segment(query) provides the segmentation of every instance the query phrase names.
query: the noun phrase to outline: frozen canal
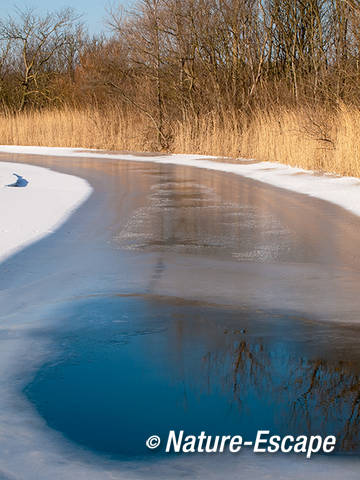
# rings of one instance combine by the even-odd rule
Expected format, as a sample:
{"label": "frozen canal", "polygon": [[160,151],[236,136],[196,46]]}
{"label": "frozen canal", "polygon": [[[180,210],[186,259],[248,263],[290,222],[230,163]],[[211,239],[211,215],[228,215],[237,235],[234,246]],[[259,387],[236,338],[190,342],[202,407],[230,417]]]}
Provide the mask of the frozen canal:
{"label": "frozen canal", "polygon": [[[334,205],[226,173],[180,166],[122,161],[0,154],[0,160],[32,163],[86,178],[95,192],[59,231],[0,264],[0,362],[0,479],[135,478],[247,479],[358,478],[360,470],[360,262],[359,243],[360,219]],[[170,428],[198,435],[203,429],[209,434],[240,434],[251,440],[259,428],[279,434],[337,435],[337,454],[307,459],[290,455],[258,456],[244,450],[236,455],[171,456],[145,450],[145,440],[154,433],[165,439]]]}

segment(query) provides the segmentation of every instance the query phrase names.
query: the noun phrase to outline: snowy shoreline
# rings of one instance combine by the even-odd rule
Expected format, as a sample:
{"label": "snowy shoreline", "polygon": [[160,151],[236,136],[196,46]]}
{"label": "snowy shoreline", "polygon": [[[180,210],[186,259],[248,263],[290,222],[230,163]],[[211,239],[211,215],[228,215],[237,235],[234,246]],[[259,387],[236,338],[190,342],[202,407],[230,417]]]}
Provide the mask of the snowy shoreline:
{"label": "snowy shoreline", "polygon": [[0,153],[39,155],[84,158],[98,158],[144,162],[150,162],[188,166],[231,173],[239,175],[292,191],[314,197],[340,206],[356,215],[360,215],[360,179],[353,177],[343,177],[327,174],[316,176],[313,172],[279,163],[247,161],[243,159],[239,159],[243,163],[228,163],[216,161],[216,157],[186,154],[158,155],[151,156],[147,154],[142,155],[115,153],[99,150],[90,150],[78,148],[43,147],[29,146],[12,146],[0,145]]}
{"label": "snowy shoreline", "polygon": [[[89,184],[81,178],[52,171],[46,168],[24,164],[0,162],[0,262],[4,260],[21,249],[55,231],[60,225],[64,223],[74,210],[87,199],[92,190]],[[25,181],[23,186],[16,187],[8,186],[15,183],[17,177],[13,174],[19,174]]]}

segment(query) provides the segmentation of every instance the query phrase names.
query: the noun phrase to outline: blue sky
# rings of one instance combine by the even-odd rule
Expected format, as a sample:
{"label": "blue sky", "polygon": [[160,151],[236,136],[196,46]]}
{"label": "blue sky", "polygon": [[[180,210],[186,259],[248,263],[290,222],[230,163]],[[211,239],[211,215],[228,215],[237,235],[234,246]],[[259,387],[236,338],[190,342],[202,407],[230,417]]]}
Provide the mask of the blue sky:
{"label": "blue sky", "polygon": [[[114,2],[110,0],[76,0],[76,2],[73,0],[31,0],[27,1],[17,0],[1,0],[1,5],[0,16],[3,17],[14,13],[15,6],[20,8],[24,6],[34,7],[39,13],[53,10],[64,7],[72,7],[77,11],[84,14],[83,19],[88,26],[91,34],[95,33],[105,29],[103,21],[106,14],[105,8]],[[132,4],[133,0],[121,0],[118,2],[126,6]]]}

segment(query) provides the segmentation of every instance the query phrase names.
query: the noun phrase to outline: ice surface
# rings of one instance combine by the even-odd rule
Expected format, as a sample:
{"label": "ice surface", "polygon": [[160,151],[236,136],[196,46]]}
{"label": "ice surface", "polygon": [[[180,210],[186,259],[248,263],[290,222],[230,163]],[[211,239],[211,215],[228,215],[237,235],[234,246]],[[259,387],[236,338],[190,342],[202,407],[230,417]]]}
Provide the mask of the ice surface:
{"label": "ice surface", "polygon": [[[50,347],[45,339],[33,338],[29,332],[47,325],[46,314],[42,320],[24,309],[24,324],[15,323],[11,316],[1,323],[0,336],[8,338],[2,345],[0,361],[0,479],[46,480],[50,479],[168,479],[186,478],[193,479],[297,479],[339,479],[350,480],[359,478],[360,460],[356,458],[329,457],[317,456],[308,461],[296,456],[275,456],[255,455],[245,451],[233,457],[190,456],[183,458],[171,458],[144,464],[107,462],[67,442],[58,434],[49,430],[45,423],[18,393],[24,381],[48,356]],[[83,179],[54,172],[43,168],[22,164],[0,163],[0,260],[56,229],[91,192],[90,186]],[[104,158],[185,165],[233,173],[333,202],[359,215],[360,211],[360,180],[353,178],[325,176],[315,176],[303,170],[272,163],[240,164],[220,163],[198,155],[141,156],[72,149],[33,147],[1,146],[0,152],[91,158]],[[19,174],[29,182],[26,188],[9,188],[5,186],[14,182],[13,172]]]}
{"label": "ice surface", "polygon": [[314,175],[314,172],[277,163],[267,162],[250,163],[243,162],[238,164],[213,161],[217,157],[185,154],[161,155],[156,156],[114,153],[98,150],[86,150],[79,148],[42,147],[30,146],[4,146],[0,146],[0,152],[9,153],[86,158],[101,158],[181,165],[233,173],[267,183],[282,188],[301,193],[334,203],[350,211],[355,214],[360,215],[360,179],[352,177],[342,177],[334,175]]}

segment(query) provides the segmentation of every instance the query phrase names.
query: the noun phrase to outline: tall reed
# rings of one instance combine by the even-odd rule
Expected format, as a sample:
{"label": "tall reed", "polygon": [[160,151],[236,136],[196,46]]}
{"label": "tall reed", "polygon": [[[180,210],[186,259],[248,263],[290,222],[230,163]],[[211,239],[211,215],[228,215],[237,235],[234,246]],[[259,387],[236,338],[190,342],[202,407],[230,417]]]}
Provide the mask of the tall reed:
{"label": "tall reed", "polygon": [[[360,113],[358,109],[341,105],[337,110],[329,111],[323,109],[274,107],[266,111],[257,111],[248,116],[235,112],[211,113],[197,117],[189,116],[180,121],[174,121],[169,127],[169,151],[176,153],[194,153],[210,155],[253,158],[258,160],[279,162],[308,169],[345,175],[360,176]],[[114,106],[103,109],[90,108],[78,110],[67,109],[17,114],[5,114],[0,117],[0,143],[5,144],[76,147],[128,151],[153,151],[157,149],[157,132],[149,119],[135,111],[122,111]]]}

